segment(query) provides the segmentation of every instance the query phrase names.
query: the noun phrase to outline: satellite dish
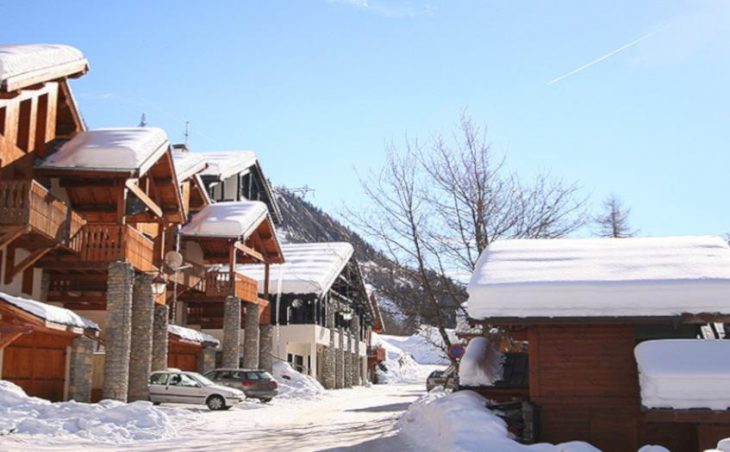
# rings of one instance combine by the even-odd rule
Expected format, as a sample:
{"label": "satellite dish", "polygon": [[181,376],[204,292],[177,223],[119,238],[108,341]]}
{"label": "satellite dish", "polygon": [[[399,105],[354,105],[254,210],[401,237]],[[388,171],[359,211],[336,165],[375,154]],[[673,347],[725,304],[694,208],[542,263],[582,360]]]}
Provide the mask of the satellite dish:
{"label": "satellite dish", "polygon": [[172,269],[175,270],[179,269],[183,263],[183,256],[178,252],[173,250],[166,253],[165,256],[164,261],[167,266]]}

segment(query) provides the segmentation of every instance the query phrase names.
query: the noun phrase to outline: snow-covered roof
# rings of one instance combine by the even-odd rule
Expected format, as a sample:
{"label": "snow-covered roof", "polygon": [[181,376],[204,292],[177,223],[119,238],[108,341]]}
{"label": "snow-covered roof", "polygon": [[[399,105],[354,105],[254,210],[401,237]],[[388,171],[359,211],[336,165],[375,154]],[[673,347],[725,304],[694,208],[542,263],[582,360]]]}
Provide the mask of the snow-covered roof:
{"label": "snow-covered roof", "polygon": [[638,367],[642,404],[649,408],[669,408],[680,409],[703,408],[722,410],[730,409],[730,344],[729,340],[673,339],[671,340],[655,340],[643,342],[636,346],[634,351]]}
{"label": "snow-covered roof", "polygon": [[[307,294],[314,294],[321,295],[328,291],[338,276],[347,264],[354,252],[352,245],[344,242],[325,242],[321,243],[293,244],[282,244],[282,251],[286,262],[282,264],[270,265],[270,293]],[[239,265],[237,271],[259,282],[259,293],[264,291],[265,270],[262,264],[255,265]]]}
{"label": "snow-covered roof", "polygon": [[5,302],[40,319],[54,324],[92,330],[99,330],[99,326],[92,321],[82,317],[70,310],[34,300],[13,296],[0,291],[0,302]]}
{"label": "snow-covered roof", "polygon": [[211,175],[216,176],[221,179],[225,179],[235,174],[243,172],[256,164],[257,160],[255,152],[250,151],[217,151],[213,152],[207,152],[199,153],[209,166],[201,173],[204,175]]}
{"label": "snow-covered roof", "polygon": [[42,169],[88,171],[121,172],[131,172],[143,174],[165,153],[169,146],[167,135],[162,129],[154,127],[135,127],[133,128],[109,128],[92,130],[78,133],[74,138],[62,145],[58,151],[47,158],[38,168]]}
{"label": "snow-covered roof", "polygon": [[480,257],[468,287],[468,310],[470,317],[477,319],[505,317],[513,318],[536,317],[595,317],[674,316],[686,313],[730,313],[730,248],[721,237],[692,236],[688,237],[597,239],[509,240],[493,242]]}
{"label": "snow-covered roof", "polygon": [[29,83],[36,83],[80,72],[86,69],[88,63],[81,51],[70,46],[54,44],[25,44],[23,45],[0,45],[0,87],[15,85],[22,87]]}
{"label": "snow-covered roof", "polygon": [[220,341],[216,338],[200,331],[184,327],[178,325],[168,324],[168,333],[178,337],[188,342],[192,342],[200,344],[208,344],[215,345],[216,347],[220,345]]}
{"label": "snow-covered roof", "polygon": [[208,205],[194,215],[190,222],[182,228],[182,235],[190,237],[221,237],[234,238],[247,237],[266,219],[268,212],[266,204],[259,201],[237,201],[235,202],[221,202]]}
{"label": "snow-covered roof", "polygon": [[175,170],[177,174],[178,181],[181,182],[191,177],[206,168],[206,162],[202,155],[188,151],[174,150],[172,154],[173,156]]}

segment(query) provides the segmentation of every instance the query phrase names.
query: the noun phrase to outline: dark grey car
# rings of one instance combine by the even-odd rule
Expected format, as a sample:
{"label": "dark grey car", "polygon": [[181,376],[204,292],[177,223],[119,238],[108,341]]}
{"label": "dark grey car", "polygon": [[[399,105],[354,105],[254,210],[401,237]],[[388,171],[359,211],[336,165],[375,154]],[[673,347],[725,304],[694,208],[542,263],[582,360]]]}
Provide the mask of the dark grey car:
{"label": "dark grey car", "polygon": [[265,371],[260,369],[244,369],[220,368],[205,373],[206,377],[216,383],[237,389],[242,390],[245,394],[247,398],[256,398],[264,402],[268,402],[278,394],[278,385],[272,375]]}

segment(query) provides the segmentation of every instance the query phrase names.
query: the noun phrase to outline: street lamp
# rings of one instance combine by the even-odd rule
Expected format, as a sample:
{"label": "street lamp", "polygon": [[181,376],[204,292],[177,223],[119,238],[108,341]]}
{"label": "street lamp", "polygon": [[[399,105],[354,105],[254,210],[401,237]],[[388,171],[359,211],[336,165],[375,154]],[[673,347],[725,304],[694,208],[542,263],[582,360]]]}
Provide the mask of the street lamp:
{"label": "street lamp", "polygon": [[152,281],[152,291],[154,295],[160,295],[165,293],[167,285],[167,281],[158,273]]}

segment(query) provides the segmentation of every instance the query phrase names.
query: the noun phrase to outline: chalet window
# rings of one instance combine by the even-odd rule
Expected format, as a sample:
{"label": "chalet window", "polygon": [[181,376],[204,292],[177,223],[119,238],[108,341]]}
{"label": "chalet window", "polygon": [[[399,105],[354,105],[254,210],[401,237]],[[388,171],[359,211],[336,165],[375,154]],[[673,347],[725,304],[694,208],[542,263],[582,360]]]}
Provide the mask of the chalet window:
{"label": "chalet window", "polygon": [[32,99],[28,99],[20,103],[19,118],[18,126],[17,143],[18,147],[26,151],[29,151],[31,133],[30,129],[31,125]]}

